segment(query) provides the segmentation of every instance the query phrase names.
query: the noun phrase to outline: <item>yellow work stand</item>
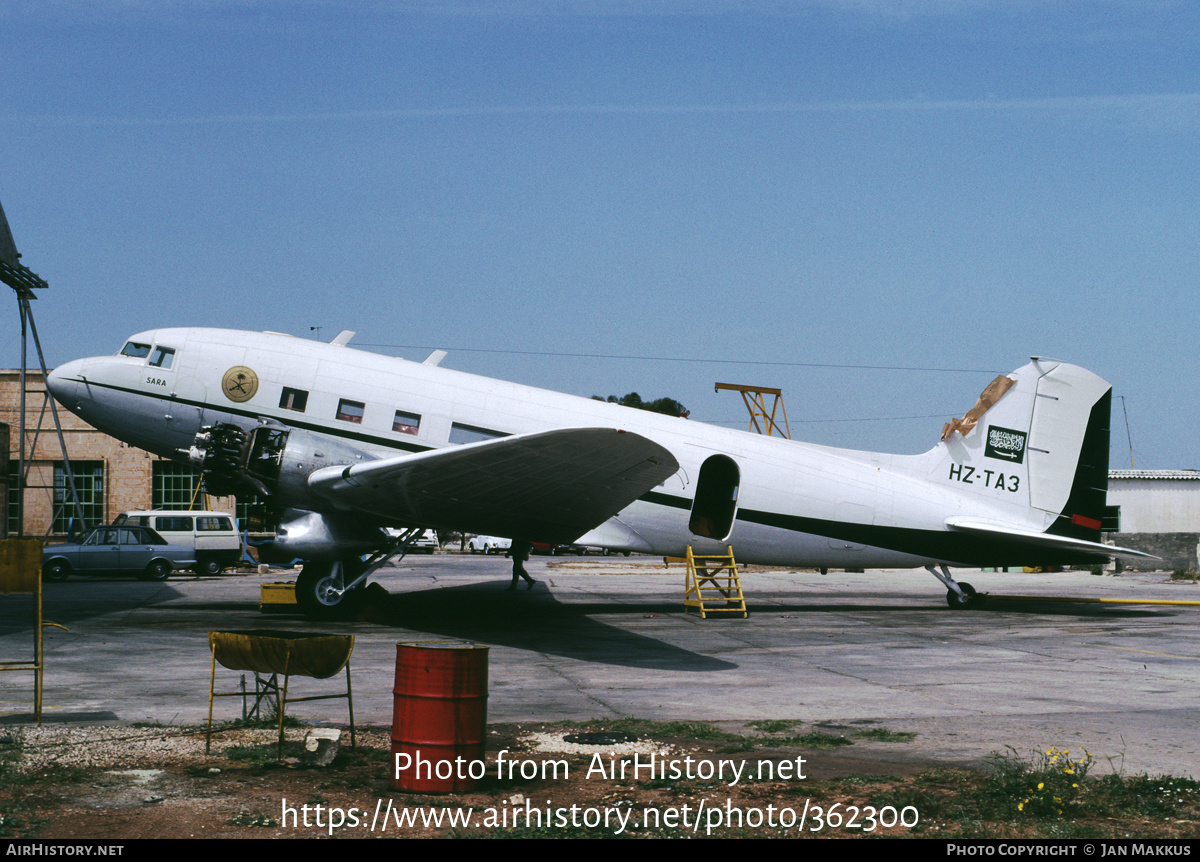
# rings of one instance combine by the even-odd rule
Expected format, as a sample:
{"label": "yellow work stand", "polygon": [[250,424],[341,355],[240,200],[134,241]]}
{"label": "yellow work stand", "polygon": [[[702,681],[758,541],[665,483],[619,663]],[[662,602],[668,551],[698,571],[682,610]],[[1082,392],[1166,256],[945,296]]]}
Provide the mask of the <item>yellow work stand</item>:
{"label": "yellow work stand", "polygon": [[43,628],[50,626],[66,630],[64,626],[43,619],[43,602],[41,572],[43,542],[38,539],[11,538],[0,541],[0,594],[31,594],[34,598],[31,624],[33,632],[33,660],[0,660],[0,671],[28,670],[34,672],[34,718],[39,727],[42,723],[42,707],[44,656]]}
{"label": "yellow work stand", "polygon": [[695,555],[689,544],[685,560],[687,567],[685,585],[685,611],[690,612],[692,608],[698,608],[702,618],[706,618],[710,614],[739,614],[743,619],[748,616],[732,546],[727,546],[727,553],[723,555]]}

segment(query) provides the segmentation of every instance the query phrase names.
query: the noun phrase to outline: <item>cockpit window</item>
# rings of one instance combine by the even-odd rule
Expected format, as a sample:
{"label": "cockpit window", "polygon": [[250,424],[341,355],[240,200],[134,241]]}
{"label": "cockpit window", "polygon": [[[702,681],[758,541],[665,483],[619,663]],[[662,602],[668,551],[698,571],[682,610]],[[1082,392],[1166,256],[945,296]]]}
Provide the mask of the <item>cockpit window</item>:
{"label": "cockpit window", "polygon": [[154,350],[150,360],[149,365],[155,367],[160,367],[164,369],[170,369],[172,364],[175,353],[173,348],[158,346]]}
{"label": "cockpit window", "polygon": [[128,356],[136,358],[144,358],[149,355],[151,349],[149,344],[136,343],[131,341],[126,343],[120,352],[120,355]]}

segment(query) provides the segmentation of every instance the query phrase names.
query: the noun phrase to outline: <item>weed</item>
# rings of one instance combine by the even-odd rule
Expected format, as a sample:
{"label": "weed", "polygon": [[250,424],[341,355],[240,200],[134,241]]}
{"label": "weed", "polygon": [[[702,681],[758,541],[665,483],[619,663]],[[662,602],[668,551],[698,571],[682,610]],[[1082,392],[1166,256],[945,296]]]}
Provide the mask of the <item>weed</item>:
{"label": "weed", "polygon": [[0,805],[0,838],[27,838],[34,837],[48,822],[43,818],[36,817],[31,809],[19,803],[5,803]]}
{"label": "weed", "polygon": [[747,726],[763,733],[773,734],[787,731],[800,724],[800,721],[792,720],[758,720],[749,722],[748,721]]}
{"label": "weed", "polygon": [[892,731],[885,728],[871,728],[855,732],[856,737],[873,741],[886,742],[910,742],[916,738],[917,732],[912,732]]}
{"label": "weed", "polygon": [[784,737],[772,740],[772,742],[781,746],[795,746],[814,749],[821,749],[852,745],[853,741],[843,735],[836,735],[814,731],[809,733],[797,736]]}
{"label": "weed", "polygon": [[1171,580],[1187,580],[1194,581],[1200,578],[1200,572],[1193,568],[1180,568],[1173,571],[1171,575]]}
{"label": "weed", "polygon": [[1052,747],[1044,753],[1038,753],[1027,760],[1010,747],[1007,754],[996,754],[991,757],[992,771],[987,785],[995,804],[994,813],[1003,819],[1006,806],[1015,806],[1015,811],[1028,817],[1058,817],[1078,814],[1081,787],[1092,761],[1092,756],[1085,751],[1079,756],[1072,758],[1069,750],[1065,751]]}
{"label": "weed", "polygon": [[[277,744],[273,742],[268,744],[256,746],[231,746],[222,753],[227,759],[252,765],[264,765],[277,762],[280,758]],[[285,742],[285,753],[290,746]]]}
{"label": "weed", "polygon": [[839,784],[848,787],[860,787],[891,784],[897,780],[894,776],[879,774],[866,774],[862,775],[851,775],[837,780]]}
{"label": "weed", "polygon": [[279,825],[278,822],[266,815],[260,814],[252,814],[248,812],[241,812],[228,821],[229,825],[238,826],[267,827],[275,827]]}
{"label": "weed", "polygon": [[1162,818],[1178,816],[1181,809],[1194,808],[1200,801],[1200,782],[1191,779],[1165,776],[1152,778],[1148,776],[1123,777],[1118,775],[1108,775],[1094,782],[1089,789],[1091,796],[1095,797],[1095,805],[1106,810],[1110,817],[1139,816]]}
{"label": "weed", "polygon": [[629,717],[613,721],[565,722],[562,726],[575,727],[591,732],[604,731],[627,734],[639,737],[679,737],[697,740],[707,740],[727,742],[742,742],[746,738],[738,734],[722,730],[710,724],[701,722],[660,722]]}

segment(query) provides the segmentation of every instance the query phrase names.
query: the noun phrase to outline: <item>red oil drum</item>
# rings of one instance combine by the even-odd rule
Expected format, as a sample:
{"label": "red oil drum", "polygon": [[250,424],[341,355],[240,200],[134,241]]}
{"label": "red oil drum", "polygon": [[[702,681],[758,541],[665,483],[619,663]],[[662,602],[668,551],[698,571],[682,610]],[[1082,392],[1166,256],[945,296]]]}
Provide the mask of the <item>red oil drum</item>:
{"label": "red oil drum", "polygon": [[403,791],[429,793],[450,793],[472,790],[485,771],[486,712],[488,677],[488,646],[465,642],[397,643],[392,740],[391,787]]}

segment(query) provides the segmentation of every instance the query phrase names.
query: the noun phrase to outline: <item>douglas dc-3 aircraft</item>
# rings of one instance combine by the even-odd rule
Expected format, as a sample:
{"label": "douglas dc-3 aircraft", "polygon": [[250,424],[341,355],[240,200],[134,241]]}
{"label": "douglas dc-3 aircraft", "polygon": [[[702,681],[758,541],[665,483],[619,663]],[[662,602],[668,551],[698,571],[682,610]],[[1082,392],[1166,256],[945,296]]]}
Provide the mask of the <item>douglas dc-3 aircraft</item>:
{"label": "douglas dc-3 aircraft", "polygon": [[47,384],[56,399],[88,423],[137,447],[200,466],[210,492],[264,495],[277,522],[274,557],[303,560],[296,599],[311,617],[333,613],[421,527],[667,555],[719,552],[732,543],[739,561],[771,565],[868,568],[924,566],[945,585],[951,607],[972,607],[984,598],[952,578],[948,566],[1094,563],[1116,554],[1146,556],[1099,543],[1106,498],[1111,389],[1107,383],[1083,368],[1040,357],[990,385],[970,412],[948,424],[932,450],[911,456],[844,450],[722,428],[437,367],[444,351],[419,363],[350,349],[348,331],[327,344],[281,334],[174,327],[134,334],[115,356],[76,360],[53,370]]}

